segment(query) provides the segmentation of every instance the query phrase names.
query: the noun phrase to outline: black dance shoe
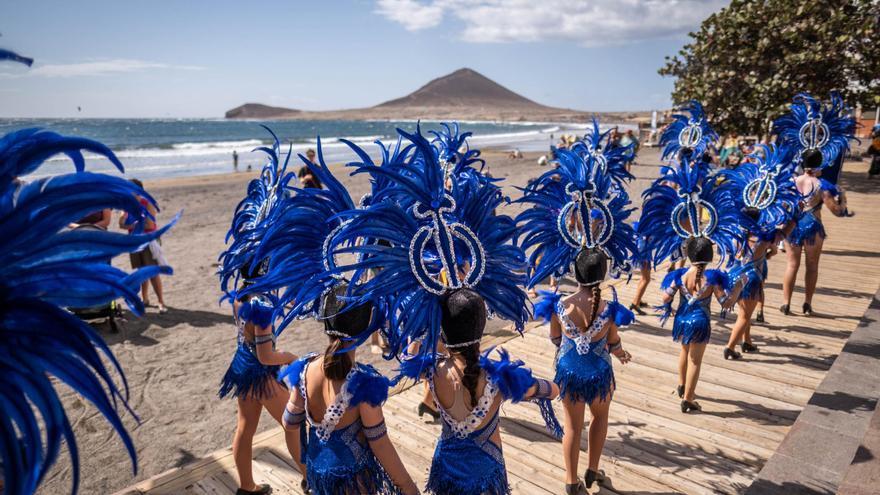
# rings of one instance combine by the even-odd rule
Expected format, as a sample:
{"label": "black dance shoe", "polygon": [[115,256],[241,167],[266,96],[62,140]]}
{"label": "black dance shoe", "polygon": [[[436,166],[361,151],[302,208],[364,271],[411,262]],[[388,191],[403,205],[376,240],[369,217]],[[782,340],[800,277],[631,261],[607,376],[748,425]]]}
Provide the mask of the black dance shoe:
{"label": "black dance shoe", "polygon": [[679,398],[683,398],[684,394],[684,385],[680,385],[676,387],[676,392]]}
{"label": "black dance shoe", "polygon": [[639,305],[631,304],[629,307],[630,311],[643,316],[647,314],[642,308],[641,310],[641,304]]}
{"label": "black dance shoe", "polygon": [[747,353],[755,353],[759,351],[759,348],[755,345],[751,343],[747,342],[743,342],[741,345],[742,352]]}
{"label": "black dance shoe", "polygon": [[434,410],[423,402],[418,404],[417,413],[421,419],[426,412],[435,421],[439,420],[440,416],[439,412]]}
{"label": "black dance shoe", "polygon": [[595,471],[587,469],[584,476],[585,480],[586,488],[591,488],[594,483],[601,485],[605,482],[605,476],[604,471]]}
{"label": "black dance shoe", "polygon": [[812,316],[813,314],[813,310],[810,303],[804,303],[803,306],[803,312],[804,316]]}
{"label": "black dance shoe", "polygon": [[730,359],[737,360],[741,358],[742,356],[740,353],[732,349],[728,348],[724,348],[724,353],[723,351],[724,358],[725,360]]}
{"label": "black dance shoe", "polygon": [[780,312],[781,312],[785,315],[791,315],[790,309],[790,305],[788,304],[783,304],[780,308]]}
{"label": "black dance shoe", "polygon": [[240,488],[236,491],[236,495],[268,495],[272,493],[272,489],[270,485],[266,484],[262,484],[257,486],[257,490],[251,491],[245,490]]}
{"label": "black dance shoe", "polygon": [[309,495],[311,493],[308,487],[308,484],[307,479],[303,479],[302,481],[301,479],[301,489],[305,495]]}
{"label": "black dance shoe", "polygon": [[682,413],[687,413],[691,411],[697,411],[697,412],[701,411],[701,407],[698,403],[685,400],[681,400],[681,409]]}
{"label": "black dance shoe", "polygon": [[758,313],[757,311],[756,320],[755,318],[756,323],[766,323],[763,311],[759,311]]}
{"label": "black dance shoe", "polygon": [[565,487],[566,495],[586,495],[587,493],[585,485],[580,480],[576,483],[572,484],[566,484]]}

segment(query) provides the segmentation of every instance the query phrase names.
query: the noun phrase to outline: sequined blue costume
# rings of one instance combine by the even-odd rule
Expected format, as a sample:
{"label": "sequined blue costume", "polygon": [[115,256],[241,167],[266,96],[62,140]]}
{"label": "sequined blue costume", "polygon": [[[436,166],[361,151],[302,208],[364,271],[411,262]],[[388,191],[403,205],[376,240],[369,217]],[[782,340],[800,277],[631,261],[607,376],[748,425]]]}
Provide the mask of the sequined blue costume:
{"label": "sequined blue costume", "polygon": [[820,195],[825,191],[829,191],[833,196],[839,195],[839,191],[836,186],[823,179],[819,179],[820,188],[813,191],[802,201],[802,209],[797,218],[797,225],[788,237],[789,243],[795,246],[802,246],[805,244],[813,245],[816,241],[817,237],[823,239],[827,237],[822,221],[816,216],[816,212],[820,211],[823,204],[821,201],[817,204],[813,206],[809,206],[817,194]]}
{"label": "sequined blue costume", "polygon": [[[279,366],[269,366],[261,364],[257,356],[255,341],[247,339],[244,329],[245,324],[249,322],[265,327],[270,325],[273,308],[270,302],[262,298],[253,298],[248,302],[241,305],[236,323],[238,328],[237,348],[232,360],[221,382],[219,397],[223,398],[229,395],[236,398],[261,400],[271,397],[273,393],[272,388],[278,374]],[[275,335],[271,334],[273,349],[275,344]]]}
{"label": "sequined blue costume", "polygon": [[[615,384],[611,357],[607,347],[607,329],[610,322],[619,327],[627,326],[635,320],[632,312],[617,302],[616,297],[611,301],[606,301],[604,310],[597,316],[589,329],[583,331],[576,326],[565,312],[560,295],[541,290],[542,299],[535,306],[535,316],[548,322],[555,313],[562,325],[562,341],[557,352],[555,382],[560,388],[560,397],[591,403],[597,398],[604,400],[611,396]],[[603,336],[597,340],[592,340],[599,335]]]}
{"label": "sequined blue costume", "polygon": [[[705,270],[705,283],[696,294],[691,294],[682,279],[688,268],[682,268],[673,271],[666,275],[661,285],[661,289],[668,295],[680,294],[680,303],[675,315],[672,332],[674,341],[687,345],[693,343],[705,343],[709,341],[711,334],[710,306],[714,289],[718,288],[727,291],[730,277],[721,270]],[[663,317],[664,323],[668,314]]]}
{"label": "sequined blue costume", "polygon": [[[426,488],[426,492],[438,495],[452,494],[467,495],[498,495],[510,493],[507,475],[501,447],[491,440],[498,426],[500,403],[504,400],[518,402],[525,399],[525,395],[535,382],[531,370],[523,366],[523,361],[511,361],[506,351],[499,349],[500,359],[496,360],[488,358],[493,349],[489,349],[480,357],[480,366],[486,373],[487,380],[483,393],[478,399],[477,404],[464,420],[458,421],[442,406],[434,390],[434,369],[430,368],[425,375],[442,420],[442,432],[436,447]],[[403,368],[424,369],[422,364],[406,363]]]}
{"label": "sequined blue costume", "polygon": [[370,434],[359,418],[346,427],[337,428],[338,424],[345,412],[363,403],[378,407],[387,400],[390,381],[381,375],[374,367],[359,363],[352,368],[332,403],[328,404],[324,417],[319,421],[314,420],[308,412],[308,396],[306,384],[306,375],[309,365],[317,354],[309,354],[281,370],[279,378],[286,381],[291,388],[297,388],[305,402],[305,416],[308,432],[302,429],[303,461],[306,466],[308,486],[313,495],[333,495],[363,493],[378,494],[394,494],[401,493],[371,451],[367,438]]}

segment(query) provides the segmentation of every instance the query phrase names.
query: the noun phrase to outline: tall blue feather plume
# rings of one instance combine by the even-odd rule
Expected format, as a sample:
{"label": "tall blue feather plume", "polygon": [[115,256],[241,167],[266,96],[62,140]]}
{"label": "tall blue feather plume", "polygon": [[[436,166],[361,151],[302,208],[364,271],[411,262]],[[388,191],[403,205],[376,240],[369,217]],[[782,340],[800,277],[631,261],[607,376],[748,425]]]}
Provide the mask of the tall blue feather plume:
{"label": "tall blue feather plume", "polygon": [[29,67],[33,65],[34,59],[20,55],[17,53],[10,50],[0,48],[0,61],[8,61],[20,63],[28,66]]}
{"label": "tall blue feather plume", "polygon": [[718,141],[719,137],[708,121],[701,103],[695,100],[691,100],[677,109],[688,114],[672,114],[672,122],[668,124],[661,134],[659,144],[663,149],[662,159],[668,159],[677,160],[679,153],[683,151],[691,156],[691,159],[695,161],[714,145]]}
{"label": "tall blue feather plume", "polygon": [[795,153],[794,162],[798,165],[805,150],[816,149],[821,151],[823,158],[822,168],[832,165],[841,154],[849,150],[849,141],[854,138],[856,122],[852,115],[851,110],[845,103],[839,93],[831,92],[829,104],[825,104],[806,93],[800,93],[795,97],[788,113],[773,122],[773,133],[777,135],[781,144],[791,147]]}
{"label": "tall blue feather plume", "polygon": [[[79,484],[79,457],[75,436],[51,379],[62,381],[95,406],[119,435],[137,471],[135,448],[119,416],[119,405],[128,410],[128,386],[118,361],[96,331],[63,308],[68,307],[90,307],[122,297],[137,315],[144,311],[137,293],[141,283],[160,273],[171,273],[170,267],[148,267],[129,274],[106,263],[115,256],[140,249],[166,232],[170,225],[146,235],[136,228],[132,235],[100,231],[66,230],[67,225],[92,212],[108,208],[124,211],[132,218],[143,219],[151,216],[135,196],[151,199],[140,187],[121,178],[84,172],[42,179],[23,185],[16,177],[35,171],[45,159],[60,153],[72,158],[78,171],[84,168],[82,149],[103,155],[122,170],[122,166],[109,149],[94,141],[27,128],[0,137],[0,253],[0,375],[0,461],[7,495],[32,495],[58,456],[62,441],[66,443],[71,458],[74,493]],[[110,371],[118,373],[122,384],[118,387]]]}

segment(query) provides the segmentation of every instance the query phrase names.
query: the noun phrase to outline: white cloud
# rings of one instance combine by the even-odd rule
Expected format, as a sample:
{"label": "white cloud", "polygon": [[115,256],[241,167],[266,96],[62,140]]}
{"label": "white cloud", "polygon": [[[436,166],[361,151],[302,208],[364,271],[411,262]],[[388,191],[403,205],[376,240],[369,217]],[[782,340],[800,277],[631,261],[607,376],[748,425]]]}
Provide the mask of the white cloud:
{"label": "white cloud", "polygon": [[90,76],[102,76],[151,70],[201,70],[203,67],[180,65],[175,65],[132,59],[111,59],[65,64],[48,64],[40,65],[38,60],[32,69],[22,72],[0,74],[3,78],[32,77],[59,78]]}
{"label": "white cloud", "polygon": [[376,12],[389,19],[402,25],[406,29],[410,31],[415,31],[437,26],[443,20],[443,1],[436,1],[425,4],[415,0],[378,0]]}
{"label": "white cloud", "polygon": [[680,35],[697,29],[703,19],[728,4],[729,0],[548,0],[537,2],[530,0],[378,0],[378,13],[412,31],[435,27],[446,18],[462,22],[463,29],[460,35],[463,40],[478,43],[532,42],[550,40],[570,41],[589,46],[615,44]]}

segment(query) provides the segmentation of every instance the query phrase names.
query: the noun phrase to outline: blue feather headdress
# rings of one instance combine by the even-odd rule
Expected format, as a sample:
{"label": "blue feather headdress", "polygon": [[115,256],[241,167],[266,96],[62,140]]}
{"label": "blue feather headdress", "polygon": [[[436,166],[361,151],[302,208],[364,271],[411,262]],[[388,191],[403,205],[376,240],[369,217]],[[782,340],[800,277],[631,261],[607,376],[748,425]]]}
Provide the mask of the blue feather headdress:
{"label": "blue feather headdress", "polygon": [[733,194],[732,198],[741,211],[752,207],[760,212],[759,220],[753,221],[747,217],[742,220],[750,232],[763,239],[768,239],[774,236],[777,227],[785,224],[792,220],[799,210],[801,195],[797,189],[794,180],[791,149],[784,145],[779,147],[771,145],[760,145],[750,157],[751,162],[744,163],[733,170],[726,170],[720,173],[729,183],[724,189]]}
{"label": "blue feather headdress", "polygon": [[[160,273],[170,273],[168,266],[143,268],[130,274],[108,264],[107,260],[122,253],[136,251],[166,232],[170,225],[145,235],[137,227],[131,235],[95,230],[65,230],[69,224],[91,213],[108,208],[124,211],[132,218],[142,220],[150,216],[137,196],[153,201],[140,187],[122,178],[84,172],[45,178],[23,185],[16,177],[35,171],[43,161],[59,153],[72,157],[78,170],[83,168],[82,149],[96,152],[123,169],[111,151],[96,141],[62,136],[37,129],[25,129],[0,137],[0,276],[0,462],[3,472],[5,494],[31,495],[58,457],[62,441],[66,442],[71,459],[74,493],[79,484],[79,457],[74,432],[53,385],[52,377],[68,385],[97,408],[119,435],[137,471],[136,451],[119,415],[119,403],[128,411],[128,386],[118,362],[98,332],[63,308],[97,306],[122,297],[136,315],[144,311],[137,293],[141,283]],[[120,375],[122,386],[116,386],[111,369]]]}
{"label": "blue feather headdress", "polygon": [[[460,288],[469,288],[483,297],[490,312],[511,321],[521,330],[528,318],[525,292],[520,288],[524,283],[525,260],[523,253],[511,243],[516,228],[509,216],[495,214],[495,210],[504,200],[499,190],[480,181],[468,181],[449,190],[444,186],[445,172],[434,147],[419,131],[412,135],[398,129],[399,134],[414,145],[413,152],[399,167],[378,167],[366,164],[357,167],[354,174],[368,173],[375,178],[381,176],[391,180],[394,191],[409,200],[401,202],[386,201],[373,204],[368,208],[350,212],[338,236],[349,244],[338,252],[358,254],[359,260],[339,270],[379,269],[372,279],[352,284],[352,295],[362,300],[386,299],[390,301],[389,314],[394,331],[391,340],[392,354],[398,354],[408,341],[425,340],[420,353],[432,353],[440,336],[441,302],[443,295]],[[360,239],[384,239],[386,244],[356,242]]]}
{"label": "blue feather headdress", "polygon": [[634,228],[625,222],[634,209],[629,207],[630,201],[625,191],[615,183],[610,169],[592,155],[583,155],[571,150],[557,149],[556,169],[548,171],[523,190],[524,196],[516,202],[534,204],[517,216],[516,223],[520,225],[521,245],[524,250],[531,250],[529,288],[551,275],[562,276],[568,273],[577,254],[582,249],[601,249],[611,261],[611,275],[615,277],[632,269],[630,259],[638,250]]}
{"label": "blue feather headdress", "polygon": [[[230,228],[226,235],[226,241],[230,246],[219,256],[220,264],[219,273],[222,291],[227,299],[234,299],[236,290],[242,278],[257,274],[265,270],[265,259],[255,257],[255,253],[270,223],[271,214],[288,192],[288,185],[295,175],[287,171],[291,153],[289,149],[284,164],[280,165],[281,152],[279,139],[268,127],[263,126],[273,138],[273,147],[260,147],[255,150],[265,153],[269,160],[262,170],[260,176],[249,183],[246,197],[236,207]],[[252,272],[243,274],[243,270]]]}
{"label": "blue feather headdress", "polygon": [[799,164],[804,153],[809,150],[819,150],[823,156],[822,168],[832,165],[840,155],[849,149],[849,141],[854,138],[856,122],[841,96],[836,91],[830,94],[830,104],[825,104],[806,93],[800,93],[795,97],[788,113],[774,121],[773,132],[778,135],[781,143],[792,148],[795,152],[794,163]]}
{"label": "blue feather headdress", "polygon": [[591,162],[590,168],[600,170],[611,178],[617,186],[623,187],[635,178],[625,167],[635,159],[634,142],[626,146],[611,146],[609,135],[613,129],[601,133],[598,119],[594,117],[592,123],[592,129],[584,135],[583,140],[577,141],[571,146],[571,150],[580,155],[583,160]]}
{"label": "blue feather headdress", "polygon": [[[386,147],[379,139],[374,143],[380,147],[381,162],[377,164],[363,148],[346,139],[339,139],[345,144],[357,155],[360,160],[347,163],[348,167],[373,166],[388,168],[399,167],[406,162],[407,158],[412,151],[413,145],[409,144],[404,145],[403,139],[399,136],[394,147]],[[359,201],[358,207],[366,207],[376,202],[391,200],[397,202],[406,200],[406,198],[395,195],[394,183],[385,176],[378,175],[371,177],[371,191]]]}
{"label": "blue feather headdress", "polygon": [[449,124],[444,122],[441,130],[429,132],[434,136],[432,142],[437,152],[437,158],[444,170],[446,177],[458,178],[464,175],[485,177],[481,174],[485,165],[485,161],[479,158],[481,152],[476,149],[471,149],[467,141],[472,136],[472,132],[460,132],[460,125],[456,122]]}
{"label": "blue feather headdress", "polygon": [[333,253],[336,247],[338,234],[344,223],[341,215],[356,208],[347,190],[331,172],[325,162],[320,137],[317,143],[317,163],[312,162],[302,155],[298,156],[323,185],[323,189],[309,188],[294,188],[294,194],[288,198],[274,211],[255,255],[259,259],[268,258],[269,272],[257,280],[242,293],[259,293],[283,289],[275,312],[279,314],[284,314],[275,331],[279,334],[295,319],[319,316],[322,296],[342,279],[342,275],[336,271],[336,263]]}
{"label": "blue feather headdress", "polygon": [[673,121],[665,127],[661,135],[659,144],[663,149],[662,159],[676,160],[681,151],[688,151],[690,155],[690,160],[694,162],[713,146],[719,139],[717,134],[710,125],[700,102],[693,100],[681,106],[677,110],[686,111],[688,115],[680,114],[672,114]]}
{"label": "blue feather headdress", "polygon": [[[664,175],[643,192],[644,202],[638,232],[645,238],[655,266],[667,259],[675,261],[681,258],[682,243],[689,238],[706,237],[716,244],[722,261],[732,262],[736,247],[741,242],[742,233],[739,227],[740,211],[736,206],[734,195],[730,193],[731,183],[706,174],[702,167],[692,165],[687,157],[682,157],[677,167],[664,167]],[[702,211],[707,213],[708,221],[702,222]]]}
{"label": "blue feather headdress", "polygon": [[28,66],[29,67],[33,65],[34,59],[20,55],[17,53],[10,50],[0,48],[0,61],[8,61],[20,63]]}

